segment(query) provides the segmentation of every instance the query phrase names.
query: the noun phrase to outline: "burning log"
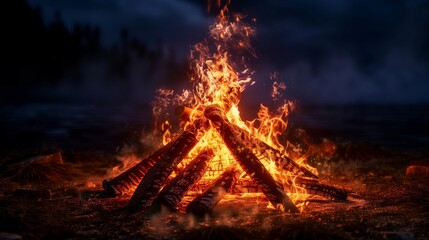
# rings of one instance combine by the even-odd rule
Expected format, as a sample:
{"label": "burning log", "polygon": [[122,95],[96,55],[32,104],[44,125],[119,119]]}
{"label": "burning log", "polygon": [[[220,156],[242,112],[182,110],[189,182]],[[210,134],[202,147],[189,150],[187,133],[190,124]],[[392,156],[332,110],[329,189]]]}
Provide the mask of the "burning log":
{"label": "burning log", "polygon": [[103,187],[106,193],[113,196],[120,196],[130,192],[130,190],[138,185],[143,178],[147,172],[156,162],[163,154],[165,154],[178,139],[172,141],[158,150],[154,153],[149,156],[136,165],[124,172],[112,179],[107,179],[103,181]]}
{"label": "burning log", "polygon": [[198,142],[197,137],[199,131],[197,130],[205,127],[205,123],[202,121],[196,121],[190,128],[181,134],[172,145],[159,159],[156,164],[151,167],[143,178],[130,200],[127,207],[132,210],[142,206],[148,206],[156,196],[165,183],[168,177],[173,171],[174,169]]}
{"label": "burning log", "polygon": [[204,193],[197,197],[187,205],[186,212],[201,217],[207,214],[211,213],[214,208],[225,195],[231,190],[238,178],[238,170],[234,167],[228,169],[215,180],[207,189]]}
{"label": "burning log", "polygon": [[230,123],[228,124],[237,132],[236,134],[240,135],[243,142],[250,148],[254,151],[254,154],[262,154],[262,155],[266,154],[269,158],[274,160],[277,167],[292,173],[294,175],[302,176],[316,179],[319,177],[313,173],[306,168],[301,166],[281,152],[262,141],[256,138],[252,138],[249,133],[237,126]]}
{"label": "burning log", "polygon": [[168,210],[172,211],[176,211],[182,199],[186,193],[204,174],[207,168],[209,161],[214,157],[214,153],[212,149],[208,149],[210,150],[203,151],[190,163],[188,165],[184,170],[167,184],[161,191],[155,199],[152,204],[153,209],[156,211],[160,211],[163,206],[167,207]]}
{"label": "burning log", "polygon": [[346,200],[348,195],[347,191],[343,189],[337,188],[333,186],[325,184],[322,184],[314,180],[309,179],[297,178],[296,178],[294,182],[298,186],[303,188],[307,190],[307,193],[314,195],[318,195],[329,199],[336,200]]}
{"label": "burning log", "polygon": [[313,178],[317,179],[319,177],[313,173],[306,168],[298,164],[290,158],[283,154],[281,152],[265,143],[265,142],[255,139],[255,140],[258,144],[259,149],[263,152],[267,153],[269,157],[275,161],[277,167],[292,173],[294,175],[301,175],[306,177]]}
{"label": "burning log", "polygon": [[[253,150],[255,155],[265,155],[274,160],[278,168],[285,170],[292,173],[294,175],[317,179],[319,177],[313,173],[306,168],[298,164],[290,158],[276,149],[272,147],[266,143],[256,138],[251,137],[249,133],[238,126],[230,124],[233,129],[240,135],[242,140],[246,145],[248,147]],[[181,121],[188,121],[191,113],[192,109],[184,106],[180,106],[175,109],[175,114],[180,117]]]}
{"label": "burning log", "polygon": [[300,212],[288,197],[284,191],[282,185],[276,182],[270,173],[246,145],[243,141],[243,135],[238,135],[234,128],[223,115],[220,107],[216,105],[211,105],[206,108],[204,113],[207,118],[212,121],[212,123],[223,139],[227,147],[246,173],[260,186],[262,191],[275,208],[282,208],[286,211],[295,212]]}

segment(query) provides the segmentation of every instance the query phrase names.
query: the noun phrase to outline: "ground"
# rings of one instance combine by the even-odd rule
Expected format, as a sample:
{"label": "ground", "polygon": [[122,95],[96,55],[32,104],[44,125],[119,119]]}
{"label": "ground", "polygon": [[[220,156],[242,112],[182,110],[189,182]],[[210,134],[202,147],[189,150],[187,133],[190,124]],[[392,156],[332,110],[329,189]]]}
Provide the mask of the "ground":
{"label": "ground", "polygon": [[[267,202],[262,198],[251,201],[226,201],[219,205],[213,215],[204,219],[198,219],[181,212],[167,214],[149,215],[143,211],[132,213],[122,210],[129,198],[107,198],[102,193],[101,182],[108,170],[119,163],[114,156],[100,152],[73,152],[63,153],[64,164],[53,164],[49,166],[30,168],[22,165],[10,164],[10,159],[18,157],[20,153],[3,154],[0,196],[0,238],[9,239],[20,236],[26,239],[176,239],[429,239],[429,179],[422,177],[410,177],[405,174],[407,165],[417,159],[427,159],[428,153],[423,151],[401,150],[380,150],[381,154],[375,154],[374,148],[370,151],[365,146],[348,144],[347,150],[339,153],[345,155],[327,159],[318,159],[313,162],[318,167],[321,181],[349,190],[348,201],[337,201],[318,199],[308,201],[299,214],[282,213],[272,209],[265,208]],[[354,153],[360,151],[365,153],[358,155]],[[377,157],[372,158],[367,154],[372,154]]]}

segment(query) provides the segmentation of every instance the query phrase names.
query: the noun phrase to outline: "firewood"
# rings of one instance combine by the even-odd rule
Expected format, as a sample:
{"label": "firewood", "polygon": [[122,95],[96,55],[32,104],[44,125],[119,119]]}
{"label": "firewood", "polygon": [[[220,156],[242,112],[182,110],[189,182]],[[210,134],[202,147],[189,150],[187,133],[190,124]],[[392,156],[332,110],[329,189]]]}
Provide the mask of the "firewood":
{"label": "firewood", "polygon": [[234,185],[237,180],[239,172],[235,167],[229,168],[216,179],[204,192],[189,203],[186,209],[186,212],[201,217],[211,213],[214,208],[225,195],[230,192]]}
{"label": "firewood", "polygon": [[259,150],[265,152],[268,156],[269,158],[274,160],[277,167],[293,174],[294,175],[301,176],[318,179],[318,176],[316,175],[306,168],[298,164],[290,158],[276,149],[270,146],[266,143],[258,139],[253,140],[258,144]]}
{"label": "firewood", "polygon": [[172,141],[141,161],[141,162],[124,172],[114,178],[104,180],[102,185],[108,195],[115,196],[120,196],[128,193],[139,184],[142,179],[147,172],[157,161],[164,153],[168,151],[171,147],[177,140],[177,138]]}
{"label": "firewood", "polygon": [[175,115],[181,118],[182,117],[183,117],[188,120],[189,120],[189,115],[191,114],[192,110],[192,109],[183,105],[179,105],[181,106],[176,107],[175,111]]}
{"label": "firewood", "polygon": [[253,137],[251,137],[249,133],[241,128],[233,124],[229,123],[234,130],[240,135],[241,139],[248,148],[252,149],[254,154],[263,155],[269,158],[274,160],[277,167],[283,170],[290,172],[294,175],[307,177],[312,178],[318,178],[318,176],[313,173],[306,168],[298,164],[290,158],[276,149],[272,147],[263,141]]}
{"label": "firewood", "polygon": [[[330,185],[320,183],[316,180],[299,178],[296,178],[294,181],[295,185],[299,187],[304,188],[307,192],[308,194],[317,195],[324,197],[328,199],[337,200],[346,200],[348,195],[347,191]],[[289,182],[290,186],[293,182]]]}
{"label": "firewood", "polygon": [[176,211],[182,199],[187,192],[195,183],[199,181],[204,174],[207,168],[209,161],[214,157],[214,153],[212,149],[207,150],[203,151],[188,164],[188,166],[182,171],[164,187],[158,195],[153,202],[151,206],[154,211],[160,211],[162,207],[166,207],[170,211]]}
{"label": "firewood", "polygon": [[182,133],[172,145],[160,158],[154,166],[150,168],[142,180],[131,198],[127,207],[130,210],[135,210],[140,207],[149,206],[160,190],[165,184],[168,177],[173,171],[175,167],[176,167],[198,142],[197,137],[201,124],[200,122],[196,122],[187,130]]}
{"label": "firewood", "polygon": [[274,180],[274,179],[270,173],[246,145],[242,140],[241,135],[235,131],[233,125],[229,123],[223,115],[221,108],[217,105],[213,105],[206,107],[204,114],[212,123],[223,139],[225,144],[235,158],[246,173],[260,186],[262,191],[275,208],[282,208],[286,211],[295,212],[299,212],[299,211],[283,190],[283,186]]}

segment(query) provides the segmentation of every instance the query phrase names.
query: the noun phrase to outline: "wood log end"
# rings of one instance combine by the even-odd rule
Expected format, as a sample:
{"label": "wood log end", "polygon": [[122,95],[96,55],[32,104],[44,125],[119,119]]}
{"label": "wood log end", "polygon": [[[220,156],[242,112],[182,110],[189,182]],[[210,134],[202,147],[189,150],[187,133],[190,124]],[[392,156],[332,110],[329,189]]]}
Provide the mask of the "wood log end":
{"label": "wood log end", "polygon": [[204,116],[214,122],[221,122],[222,120],[223,114],[222,109],[219,105],[215,104],[213,104],[208,106],[207,106],[204,111]]}

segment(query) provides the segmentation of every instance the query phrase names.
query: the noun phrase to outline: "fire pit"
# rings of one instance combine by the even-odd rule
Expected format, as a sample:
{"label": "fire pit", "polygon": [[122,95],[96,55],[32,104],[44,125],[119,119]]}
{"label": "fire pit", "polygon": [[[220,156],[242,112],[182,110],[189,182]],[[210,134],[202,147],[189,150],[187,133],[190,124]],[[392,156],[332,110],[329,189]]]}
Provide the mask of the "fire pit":
{"label": "fire pit", "polygon": [[[268,109],[261,105],[258,119],[248,122],[241,120],[238,104],[245,87],[253,83],[251,77],[252,72],[242,63],[246,60],[235,57],[245,54],[255,55],[250,43],[250,39],[254,33],[254,29],[245,23],[241,15],[228,16],[227,5],[221,10],[215,24],[210,27],[210,39],[195,45],[191,55],[192,67],[194,74],[191,80],[193,87],[192,91],[184,91],[182,95],[173,96],[174,92],[159,91],[165,95],[154,108],[161,109],[172,102],[180,104],[175,111],[181,121],[184,131],[172,140],[169,131],[164,134],[164,146],[133,167],[112,179],[104,180],[103,187],[110,195],[117,196],[126,194],[131,195],[127,208],[134,210],[149,206],[158,211],[165,208],[171,211],[178,210],[185,195],[195,197],[186,207],[186,212],[201,216],[210,213],[220,200],[227,194],[257,193],[261,191],[274,209],[294,213],[299,212],[298,200],[304,200],[312,194],[335,200],[346,200],[348,194],[345,190],[320,183],[315,169],[306,164],[303,156],[293,160],[286,148],[286,143],[281,143],[279,137],[286,130],[288,114],[294,104],[285,100],[278,108],[277,114],[272,115]],[[273,90],[274,97],[284,85],[276,83]],[[166,96],[172,96],[174,100],[169,102]],[[244,201],[242,196],[237,198],[237,202]]]}

